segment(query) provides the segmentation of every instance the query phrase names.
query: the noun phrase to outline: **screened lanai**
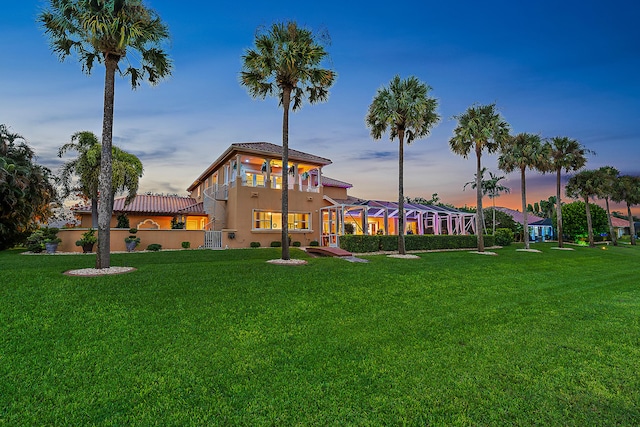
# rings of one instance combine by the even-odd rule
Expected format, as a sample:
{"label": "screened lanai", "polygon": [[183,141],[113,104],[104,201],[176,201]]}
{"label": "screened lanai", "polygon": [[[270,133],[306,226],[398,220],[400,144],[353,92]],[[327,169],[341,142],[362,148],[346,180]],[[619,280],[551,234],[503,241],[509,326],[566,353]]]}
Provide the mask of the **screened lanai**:
{"label": "screened lanai", "polygon": [[[326,199],[333,204],[322,209],[323,227],[322,233],[324,245],[335,245],[339,235],[345,234],[345,226],[350,223],[354,234],[385,234],[398,235],[399,208],[397,203],[393,202],[374,200],[364,200],[351,197],[344,200]],[[438,235],[447,234],[475,234],[475,214],[460,211],[456,209],[440,206],[404,203],[405,217],[405,228],[407,234],[434,234]]]}

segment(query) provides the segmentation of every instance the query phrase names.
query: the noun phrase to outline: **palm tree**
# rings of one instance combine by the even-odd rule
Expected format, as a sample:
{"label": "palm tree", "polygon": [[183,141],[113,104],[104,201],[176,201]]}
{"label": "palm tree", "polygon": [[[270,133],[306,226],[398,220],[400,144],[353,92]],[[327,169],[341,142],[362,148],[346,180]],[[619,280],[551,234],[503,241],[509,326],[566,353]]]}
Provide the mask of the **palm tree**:
{"label": "palm tree", "polygon": [[631,245],[636,245],[635,227],[634,220],[631,210],[631,206],[640,204],[640,177],[636,176],[624,175],[619,177],[614,186],[614,192],[612,198],[613,201],[618,202],[625,202],[627,205],[629,224],[631,241]]}
{"label": "palm tree", "polygon": [[614,189],[619,173],[617,169],[611,166],[603,166],[596,171],[600,176],[601,185],[599,189],[598,197],[604,198],[607,214],[610,236],[614,246],[617,246],[617,237],[612,223],[611,214],[609,203],[610,198],[614,195]]}
{"label": "palm tree", "polygon": [[421,82],[414,75],[402,80],[397,74],[390,82],[388,87],[383,87],[378,90],[370,106],[365,120],[371,135],[375,140],[379,139],[388,131],[392,142],[397,136],[399,143],[398,218],[398,252],[403,255],[406,253],[404,240],[405,226],[403,171],[404,147],[405,138],[408,145],[416,139],[427,137],[440,118],[436,112],[438,103],[436,99],[429,96],[430,86]]}
{"label": "palm tree", "polygon": [[[98,192],[99,182],[99,174],[101,159],[101,146],[96,135],[88,131],[80,131],[71,136],[71,142],[65,144],[59,149],[58,156],[62,157],[69,151],[77,151],[79,156],[64,163],[61,168],[60,175],[61,184],[63,189],[62,196],[67,197],[73,192],[78,191],[91,201],[93,228],[97,227]],[[136,196],[139,184],[139,180],[143,172],[143,166],[139,158],[115,146],[112,146],[112,165],[113,171],[112,182],[111,203],[113,203],[113,198],[116,193],[126,191],[127,195],[125,204],[130,203]],[[74,186],[73,176],[79,177]]]}
{"label": "palm tree", "polygon": [[450,148],[453,152],[466,158],[472,150],[476,153],[476,187],[477,203],[476,228],[478,235],[478,252],[484,252],[484,241],[482,231],[484,223],[482,205],[482,187],[481,183],[482,173],[481,158],[483,150],[492,153],[498,151],[509,138],[509,125],[496,110],[495,104],[473,106],[468,108],[465,113],[453,117],[459,122],[454,131],[454,135],[449,141]]}
{"label": "palm tree", "polygon": [[597,196],[600,190],[601,184],[601,177],[596,171],[590,170],[583,170],[570,178],[566,186],[566,192],[569,197],[577,198],[580,197],[584,198],[585,206],[588,232],[589,246],[595,246],[593,232],[592,221],[589,203],[589,198]]}
{"label": "palm tree", "polygon": [[529,249],[529,233],[527,216],[526,189],[526,181],[525,172],[527,168],[532,169],[540,169],[548,157],[548,146],[542,144],[540,137],[537,135],[526,133],[520,133],[511,139],[502,149],[498,161],[499,169],[509,173],[517,169],[520,169],[521,179],[521,187],[522,201],[524,240],[525,249]]}
{"label": "palm tree", "polygon": [[[104,103],[102,138],[102,149],[99,182],[99,192],[101,196],[98,225],[99,237],[96,261],[96,269],[108,268],[110,264],[110,222],[113,208],[112,199],[112,141],[114,110],[115,71],[130,77],[132,88],[137,88],[143,79],[154,85],[171,74],[171,63],[161,45],[169,39],[168,29],[155,11],[145,6],[141,0],[49,0],[49,7],[40,14],[38,19],[51,39],[52,49],[63,60],[75,52],[85,72],[90,73],[96,61],[105,65]],[[119,65],[125,57],[127,61],[126,69],[122,70]],[[133,65],[134,57],[140,61],[137,67]]]}
{"label": "palm tree", "polygon": [[546,167],[547,171],[556,171],[556,207],[557,223],[558,247],[563,248],[563,242],[562,205],[561,198],[561,176],[563,168],[566,173],[576,171],[584,167],[587,161],[586,155],[593,152],[583,146],[576,140],[566,137],[554,137],[549,140],[550,154]]}
{"label": "palm tree", "polygon": [[293,100],[292,111],[300,109],[305,99],[311,104],[324,101],[328,98],[328,90],[335,81],[336,75],[334,71],[320,67],[321,62],[328,55],[318,37],[309,30],[299,27],[296,22],[274,23],[269,29],[258,33],[255,39],[255,47],[246,51],[242,58],[243,65],[239,82],[246,87],[252,97],[263,99],[268,95],[277,97],[283,109],[282,156],[283,171],[282,180],[282,260],[290,260],[288,232],[288,176],[287,172],[289,148],[288,140],[290,107]]}
{"label": "palm tree", "polygon": [[[481,171],[481,183],[483,196],[487,194],[493,203],[493,224],[492,231],[495,236],[496,217],[495,216],[495,198],[499,196],[501,192],[510,193],[510,188],[497,183],[505,178],[505,176],[498,176],[489,171],[489,179],[482,178],[487,169],[484,166]],[[475,179],[464,184],[463,191],[469,184],[472,189],[476,189],[477,182],[475,178]]]}

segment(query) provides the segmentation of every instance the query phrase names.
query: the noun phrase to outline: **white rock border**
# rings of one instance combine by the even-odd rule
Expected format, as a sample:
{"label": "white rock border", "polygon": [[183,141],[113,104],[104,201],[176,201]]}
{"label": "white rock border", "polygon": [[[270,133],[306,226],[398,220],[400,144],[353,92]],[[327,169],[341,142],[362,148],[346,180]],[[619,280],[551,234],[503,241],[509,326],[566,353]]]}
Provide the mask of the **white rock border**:
{"label": "white rock border", "polygon": [[99,269],[93,268],[89,268],[73,270],[69,270],[63,273],[68,276],[77,276],[94,277],[107,275],[122,274],[131,272],[137,269],[133,267],[109,267],[107,268]]}
{"label": "white rock border", "polygon": [[268,263],[278,265],[290,265],[294,266],[307,264],[307,260],[295,259],[284,260],[282,259],[275,259],[266,261]]}

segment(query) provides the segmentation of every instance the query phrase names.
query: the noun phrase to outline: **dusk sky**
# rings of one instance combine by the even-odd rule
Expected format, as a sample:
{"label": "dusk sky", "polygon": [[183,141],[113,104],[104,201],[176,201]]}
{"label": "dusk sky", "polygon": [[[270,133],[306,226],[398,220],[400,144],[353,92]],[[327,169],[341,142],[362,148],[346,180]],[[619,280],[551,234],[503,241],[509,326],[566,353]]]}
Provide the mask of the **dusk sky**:
{"label": "dusk sky", "polygon": [[[172,39],[167,49],[174,62],[174,75],[154,88],[144,84],[134,92],[125,78],[116,80],[114,144],[140,157],[145,169],[139,192],[187,195],[186,189],[231,143],[264,141],[281,144],[282,114],[275,99],[253,100],[239,82],[242,53],[253,45],[256,28],[291,19],[313,30],[327,31],[331,37],[330,58],[324,65],[338,72],[327,103],[306,106],[290,117],[290,147],[331,159],[334,163],[324,169],[325,175],[354,184],[349,194],[366,199],[397,200],[397,141],[372,139],[363,119],[377,90],[397,74],[404,78],[413,75],[433,88],[442,120],[430,136],[405,147],[405,196],[429,198],[437,192],[444,203],[476,205],[474,190],[462,188],[475,174],[475,158],[464,159],[450,152],[448,141],[456,124],[452,117],[464,112],[470,105],[495,103],[514,133],[538,133],[543,137],[570,136],[595,152],[586,166],[591,169],[610,164],[625,174],[640,175],[640,24],[640,4],[633,0],[480,1],[334,2],[223,2],[152,0],[145,3],[156,10],[169,27]],[[104,68],[98,64],[90,77],[84,74],[75,57],[60,63],[36,19],[45,2],[25,1],[4,2],[0,22],[3,56],[0,68],[0,121],[26,138],[41,163],[58,172],[57,150],[77,131],[86,130],[101,134]],[[555,195],[555,177],[528,171],[528,203]],[[505,183],[512,191],[496,200],[498,205],[520,209],[519,173],[511,173]],[[496,156],[484,156],[482,165],[498,173]]]}

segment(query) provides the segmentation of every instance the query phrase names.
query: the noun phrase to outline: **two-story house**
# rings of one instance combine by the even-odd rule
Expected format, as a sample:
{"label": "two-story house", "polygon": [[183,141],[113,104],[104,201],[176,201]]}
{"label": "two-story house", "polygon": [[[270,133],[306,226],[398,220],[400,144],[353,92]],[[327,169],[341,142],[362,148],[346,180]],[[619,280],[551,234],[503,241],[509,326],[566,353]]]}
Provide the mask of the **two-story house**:
{"label": "two-story house", "polygon": [[[252,242],[260,242],[261,246],[269,246],[271,242],[281,240],[282,174],[289,173],[288,214],[289,233],[293,242],[299,241],[304,247],[317,240],[321,245],[337,245],[339,236],[348,229],[357,234],[396,234],[399,213],[396,203],[359,199],[348,195],[347,190],[353,186],[348,183],[325,176],[322,168],[333,163],[329,159],[295,150],[289,149],[289,165],[282,165],[282,146],[264,142],[234,143],[211,164],[187,189],[192,199],[201,202],[209,218],[205,228],[212,237],[206,240],[206,247],[249,247]],[[447,208],[410,204],[405,205],[408,232],[416,234],[466,234],[475,232],[474,215]]]}

